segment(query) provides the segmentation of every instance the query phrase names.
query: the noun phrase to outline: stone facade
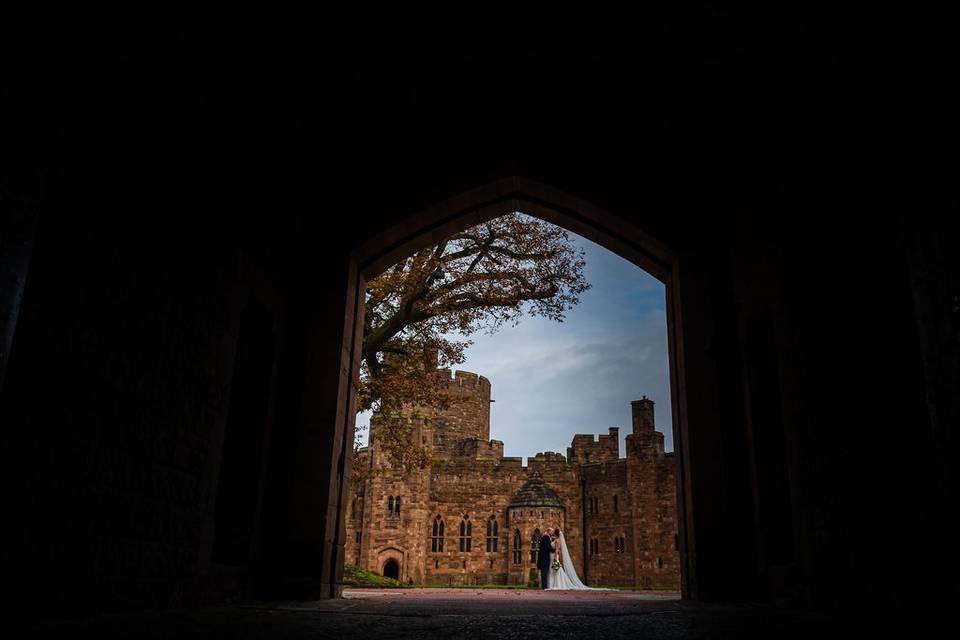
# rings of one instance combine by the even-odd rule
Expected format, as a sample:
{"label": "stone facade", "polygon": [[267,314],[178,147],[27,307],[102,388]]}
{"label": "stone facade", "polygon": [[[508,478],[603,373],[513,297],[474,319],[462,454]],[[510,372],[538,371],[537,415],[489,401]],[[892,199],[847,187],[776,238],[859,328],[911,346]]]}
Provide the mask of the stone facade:
{"label": "stone facade", "polygon": [[576,434],[566,454],[551,452],[537,453],[524,468],[520,457],[504,457],[503,442],[489,439],[490,413],[490,381],[470,372],[439,370],[456,400],[447,411],[411,410],[402,419],[411,421],[411,437],[435,447],[437,457],[431,468],[406,474],[392,467],[377,445],[377,429],[384,417],[375,415],[370,424],[370,440],[362,461],[376,471],[354,489],[347,518],[346,560],[379,573],[397,573],[401,580],[434,585],[469,584],[520,584],[535,578],[537,533],[550,526],[563,528],[574,565],[585,582],[596,585],[635,585],[651,588],[680,588],[680,565],[677,535],[675,469],[674,455],[663,451],[663,434],[655,430],[653,401],[645,398],[632,402],[633,430],[627,437],[626,458],[619,457],[619,428],[612,427],[597,439],[588,434]]}

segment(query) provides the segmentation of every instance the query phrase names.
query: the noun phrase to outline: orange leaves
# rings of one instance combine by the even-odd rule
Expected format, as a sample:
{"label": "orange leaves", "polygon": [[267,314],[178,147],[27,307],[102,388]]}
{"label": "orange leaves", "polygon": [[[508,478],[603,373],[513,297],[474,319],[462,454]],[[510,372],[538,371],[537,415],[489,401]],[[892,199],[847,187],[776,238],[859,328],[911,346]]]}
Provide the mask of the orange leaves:
{"label": "orange leaves", "polygon": [[[562,322],[565,312],[580,302],[580,295],[590,287],[583,277],[584,255],[564,229],[525,214],[513,213],[462,231],[416,253],[368,282],[358,410],[372,409],[386,415],[411,406],[445,408],[449,402],[431,374],[439,366],[447,367],[464,362],[464,350],[471,343],[465,338],[478,331],[495,332],[506,323],[517,324],[524,315],[539,316]],[[415,443],[406,443],[402,426],[379,432],[377,437],[396,462],[405,466],[429,464],[430,452]]]}

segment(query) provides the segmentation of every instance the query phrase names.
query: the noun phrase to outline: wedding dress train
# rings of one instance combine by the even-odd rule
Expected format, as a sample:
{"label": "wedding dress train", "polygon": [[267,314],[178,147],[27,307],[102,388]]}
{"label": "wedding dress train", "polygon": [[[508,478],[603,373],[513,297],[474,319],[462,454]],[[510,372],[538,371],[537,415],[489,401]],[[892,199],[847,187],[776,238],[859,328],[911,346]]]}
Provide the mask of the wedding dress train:
{"label": "wedding dress train", "polygon": [[[562,530],[560,530],[559,540],[561,547],[561,568],[555,571],[551,568],[548,590],[609,590],[600,588],[593,588],[586,585],[579,579],[570,557]],[[551,553],[551,564],[556,558],[556,553]]]}

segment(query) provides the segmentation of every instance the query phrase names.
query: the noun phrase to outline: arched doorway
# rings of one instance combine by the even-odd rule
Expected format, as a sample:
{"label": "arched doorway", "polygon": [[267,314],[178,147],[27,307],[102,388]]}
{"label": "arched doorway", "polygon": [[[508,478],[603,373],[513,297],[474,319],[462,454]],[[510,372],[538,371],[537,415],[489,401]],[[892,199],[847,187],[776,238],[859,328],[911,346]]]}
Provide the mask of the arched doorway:
{"label": "arched doorway", "polygon": [[[674,543],[684,563],[692,557],[692,528],[687,508],[690,503],[687,462],[687,412],[682,409],[686,403],[687,386],[676,382],[684,376],[684,362],[677,356],[684,352],[680,302],[674,293],[680,277],[676,253],[657,238],[620,218],[582,199],[545,184],[517,176],[512,176],[492,182],[433,205],[410,216],[394,227],[372,237],[353,251],[350,280],[352,306],[347,319],[353,323],[352,341],[343,345],[344,351],[351,353],[351,370],[341,370],[341,387],[351,388],[351,381],[359,378],[359,353],[357,337],[363,335],[363,302],[367,279],[375,277],[400,260],[450,234],[513,212],[521,212],[559,226],[597,244],[631,262],[664,284],[666,293],[667,332],[673,424],[673,445],[678,457],[677,490],[677,535]],[[342,394],[338,414],[344,420],[341,452],[349,452],[354,428],[350,394]],[[690,565],[685,564],[681,567],[681,582],[685,597],[695,596],[695,573]],[[347,495],[341,492],[341,505],[346,504]]]}
{"label": "arched doorway", "polygon": [[382,575],[385,577],[399,580],[400,572],[400,568],[398,563],[395,559],[391,559],[387,560],[383,567]]}

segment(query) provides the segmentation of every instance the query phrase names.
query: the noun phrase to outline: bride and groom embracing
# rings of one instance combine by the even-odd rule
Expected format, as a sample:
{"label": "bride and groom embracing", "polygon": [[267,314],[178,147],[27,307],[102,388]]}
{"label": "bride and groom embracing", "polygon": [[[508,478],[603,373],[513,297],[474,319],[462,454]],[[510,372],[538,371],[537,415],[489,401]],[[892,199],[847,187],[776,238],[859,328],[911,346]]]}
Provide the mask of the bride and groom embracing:
{"label": "bride and groom embracing", "polygon": [[548,527],[539,542],[538,565],[541,578],[541,589],[558,590],[589,590],[594,589],[585,585],[579,578],[570,558],[564,536],[561,530]]}

